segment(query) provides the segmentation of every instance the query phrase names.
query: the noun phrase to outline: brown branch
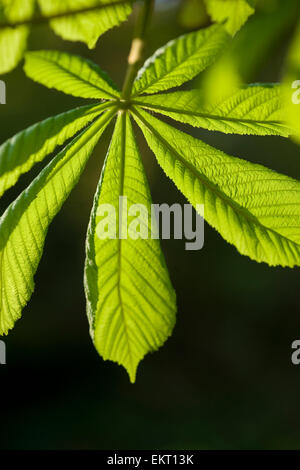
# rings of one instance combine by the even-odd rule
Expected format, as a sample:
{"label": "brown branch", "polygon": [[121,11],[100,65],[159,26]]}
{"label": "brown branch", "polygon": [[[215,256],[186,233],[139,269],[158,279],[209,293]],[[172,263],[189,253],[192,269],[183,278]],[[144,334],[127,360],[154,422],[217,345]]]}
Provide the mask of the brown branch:
{"label": "brown branch", "polygon": [[25,25],[37,25],[46,23],[49,21],[56,19],[66,18],[74,15],[81,14],[104,9],[121,5],[132,5],[135,0],[119,0],[114,2],[105,4],[91,6],[91,7],[82,8],[77,10],[70,10],[65,12],[61,12],[50,16],[38,16],[26,19],[13,22],[0,22],[0,30],[6,28],[14,28]]}

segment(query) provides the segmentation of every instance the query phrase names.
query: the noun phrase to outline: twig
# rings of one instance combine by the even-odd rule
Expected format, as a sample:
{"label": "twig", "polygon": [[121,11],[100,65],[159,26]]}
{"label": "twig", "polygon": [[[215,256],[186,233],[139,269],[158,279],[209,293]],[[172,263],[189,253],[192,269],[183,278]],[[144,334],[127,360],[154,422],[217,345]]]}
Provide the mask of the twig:
{"label": "twig", "polygon": [[122,99],[127,100],[130,96],[134,80],[135,80],[139,67],[143,57],[143,53],[145,45],[145,37],[152,13],[154,8],[155,0],[144,0],[143,4],[139,6],[140,9],[138,15],[135,29],[130,52],[128,59],[128,66],[124,82],[122,93]]}

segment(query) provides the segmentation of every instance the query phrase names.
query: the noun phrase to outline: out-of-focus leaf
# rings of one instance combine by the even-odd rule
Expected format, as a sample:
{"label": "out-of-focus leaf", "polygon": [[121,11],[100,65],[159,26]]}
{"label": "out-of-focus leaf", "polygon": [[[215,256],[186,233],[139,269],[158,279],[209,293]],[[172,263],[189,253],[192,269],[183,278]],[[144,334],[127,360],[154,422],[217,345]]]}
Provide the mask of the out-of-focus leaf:
{"label": "out-of-focus leaf", "polygon": [[180,24],[185,28],[194,29],[199,28],[203,26],[208,22],[209,18],[207,14],[206,9],[204,4],[204,0],[184,0],[181,6],[179,13],[178,19]]}
{"label": "out-of-focus leaf", "polygon": [[94,105],[84,106],[47,119],[36,124],[24,130],[5,142],[0,147],[0,196],[17,182],[21,175],[27,172],[38,162],[42,161],[46,156],[51,154],[57,147],[63,144],[98,116],[101,111],[107,109],[107,104]]}
{"label": "out-of-focus leaf", "polygon": [[231,94],[233,89],[255,80],[257,71],[262,67],[268,55],[280,40],[291,28],[299,14],[300,8],[300,2],[296,0],[266,0],[262,3],[258,2],[256,12],[236,35],[231,42],[228,47],[212,66],[199,77],[197,84],[202,89],[208,103],[221,99]]}
{"label": "out-of-focus leaf", "polygon": [[78,56],[56,51],[40,51],[28,52],[26,55],[26,60],[24,68],[27,75],[33,80],[49,88],[54,88],[67,94],[79,97],[96,99],[115,98],[119,97],[119,92],[108,75],[104,72],[94,63]]}
{"label": "out-of-focus leaf", "polygon": [[261,135],[277,135],[287,137],[294,131],[287,126],[286,108],[284,110],[284,94],[281,85],[266,84],[262,85],[253,85],[237,90],[229,97],[221,101],[208,106],[203,104],[203,98],[202,94],[199,90],[183,91],[165,94],[159,94],[151,96],[144,96],[136,99],[133,103],[138,103],[144,107],[168,116],[180,122],[189,124],[196,127],[202,127],[214,131],[218,131],[226,133]]}
{"label": "out-of-focus leaf", "polygon": [[126,3],[113,5],[114,2],[119,2],[119,0],[38,0],[42,13],[48,16],[86,8],[90,8],[104,5],[109,4],[107,7],[84,13],[79,13],[75,15],[52,20],[50,24],[55,32],[64,39],[74,41],[81,41],[87,44],[89,48],[94,48],[99,37],[108,30],[126,20],[132,9],[130,0]]}
{"label": "out-of-focus leaf", "polygon": [[255,11],[254,7],[255,1],[253,0],[205,0],[207,10],[213,21],[220,23],[225,22],[225,26],[228,32],[233,35],[238,31],[247,20]]}
{"label": "out-of-focus leaf", "polygon": [[296,128],[298,132],[292,138],[300,145],[300,73],[300,21],[297,26],[287,55],[285,67],[285,73],[283,80],[286,91],[286,99],[289,111],[289,121],[290,125]]}
{"label": "out-of-focus leaf", "polygon": [[[28,26],[21,26],[16,28],[8,28],[0,29],[0,74],[7,73],[17,66],[22,58],[27,45],[27,39],[29,32]],[[28,19],[32,16],[34,9],[34,0],[0,0],[0,22],[14,22]]]}
{"label": "out-of-focus leaf", "polygon": [[14,327],[14,323],[21,317],[22,310],[30,298],[34,288],[34,276],[42,254],[45,239],[49,225],[76,184],[87,162],[92,151],[108,122],[113,117],[109,111],[79,135],[60,153],[50,162],[47,166],[8,208],[0,219],[0,335],[7,334],[8,330]]}

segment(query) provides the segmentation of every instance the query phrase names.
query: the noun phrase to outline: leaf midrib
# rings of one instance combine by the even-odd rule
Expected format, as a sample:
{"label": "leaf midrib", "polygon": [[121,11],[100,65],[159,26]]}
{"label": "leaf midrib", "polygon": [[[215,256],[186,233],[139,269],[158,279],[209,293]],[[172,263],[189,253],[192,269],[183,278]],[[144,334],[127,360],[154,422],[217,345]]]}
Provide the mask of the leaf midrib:
{"label": "leaf midrib", "polygon": [[286,128],[286,124],[282,121],[270,120],[272,121],[260,120],[254,120],[241,118],[227,117],[228,116],[223,117],[219,115],[208,114],[206,113],[195,112],[187,110],[185,111],[174,108],[168,107],[161,105],[151,104],[133,100],[131,103],[135,105],[141,106],[146,109],[162,111],[168,112],[176,114],[200,117],[206,119],[212,119],[218,121],[225,121],[241,123],[256,124],[281,125]]}
{"label": "leaf midrib", "polygon": [[[121,313],[123,320],[128,347],[128,351],[130,360],[131,368],[131,372],[134,372],[134,363],[131,349],[131,345],[130,341],[127,321],[125,313],[125,305],[122,296],[121,282],[122,268],[122,243],[123,239],[120,238],[120,232],[118,238],[117,236],[119,250],[118,251],[118,293],[120,301],[120,307]],[[126,119],[126,112],[121,110],[121,116],[120,116],[122,128],[121,141],[121,163],[120,173],[121,175],[120,180],[119,197],[124,195],[125,165],[126,151],[126,130],[127,126]],[[120,230],[120,219],[119,221],[119,232]],[[123,207],[122,209],[122,217],[123,215]],[[123,227],[121,227],[122,233],[123,231]]]}

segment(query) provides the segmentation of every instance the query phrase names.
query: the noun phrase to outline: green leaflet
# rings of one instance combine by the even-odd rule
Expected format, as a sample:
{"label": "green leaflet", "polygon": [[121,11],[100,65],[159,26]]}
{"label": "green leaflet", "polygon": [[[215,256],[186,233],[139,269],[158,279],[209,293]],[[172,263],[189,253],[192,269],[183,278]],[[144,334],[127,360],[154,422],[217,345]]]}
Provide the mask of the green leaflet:
{"label": "green leaflet", "polygon": [[287,114],[284,109],[284,98],[281,86],[275,85],[266,85],[260,86],[256,85],[236,90],[233,94],[220,102],[209,106],[203,104],[203,94],[198,90],[176,92],[167,94],[139,97],[133,101],[139,105],[170,117],[180,122],[189,124],[196,127],[202,127],[206,129],[226,133],[265,135],[278,135],[287,137],[293,132],[286,123],[287,121]]}
{"label": "green leaflet", "polygon": [[[106,8],[78,14],[68,17],[53,20],[50,22],[51,26],[56,33],[64,39],[74,41],[81,41],[87,44],[89,48],[94,48],[99,37],[108,30],[126,20],[132,10],[132,1],[124,2],[121,5],[119,0],[38,0],[42,12],[46,17],[55,14],[87,8],[91,8],[98,5],[109,4]],[[116,1],[119,4],[113,5]]]}
{"label": "green leaflet", "polygon": [[[72,11],[79,11],[85,9],[94,9],[85,13],[80,13],[52,20],[50,23],[54,31],[64,39],[68,39],[74,41],[83,41],[91,48],[95,47],[98,38],[109,29],[118,25],[128,17],[132,10],[132,0],[125,1],[119,0],[33,0],[0,0],[0,23],[13,23],[19,21],[25,21],[33,16],[35,4],[38,3],[41,10],[44,16],[58,15]],[[26,25],[13,28],[0,29],[0,74],[6,73],[15,68],[23,56],[27,46],[27,38],[30,31],[30,27]]]}
{"label": "green leaflet", "polygon": [[209,14],[211,16],[212,20],[222,24],[226,19],[226,28],[230,34],[234,35],[242,26],[247,20],[255,11],[254,7],[255,1],[253,0],[204,0]]}
{"label": "green leaflet", "polygon": [[18,64],[22,58],[27,45],[27,41],[28,31],[26,27],[21,27],[15,30],[6,28],[0,32],[0,75],[7,73],[14,69]]}
{"label": "green leaflet", "polygon": [[[7,73],[17,66],[19,62],[22,58],[27,45],[27,39],[29,31],[28,26],[23,26],[16,28],[7,28],[0,30],[0,74]],[[14,21],[26,19],[32,16],[34,8],[34,0],[0,0],[0,22],[9,21]]]}
{"label": "green leaflet", "polygon": [[110,99],[119,97],[119,92],[106,73],[101,70],[97,65],[92,62],[75,55],[54,51],[36,51],[27,53],[24,69],[27,75],[36,82],[40,83],[49,88],[54,88],[58,90],[77,97],[96,99]]}
{"label": "green leaflet", "polygon": [[[20,133],[0,147],[0,196],[36,163],[72,138],[72,142],[52,160],[33,182],[6,211],[0,221],[0,334],[6,334],[20,316],[34,289],[34,277],[43,249],[46,234],[50,223],[77,182],[93,149],[104,129],[118,111],[117,122],[95,197],[86,241],[85,288],[90,329],[96,349],[103,358],[123,365],[134,383],[138,364],[147,353],[158,349],[170,335],[175,324],[176,296],[171,284],[159,241],[151,238],[151,196],[130,121],[131,113],[142,130],[160,165],[193,205],[204,204],[206,220],[241,253],[259,262],[290,267],[300,264],[300,183],[268,169],[225,154],[163,123],[142,108],[162,114],[184,123],[226,133],[288,136],[292,131],[285,123],[286,110],[282,104],[281,87],[257,85],[239,89],[216,103],[209,100],[196,90],[156,95],[151,94],[179,86],[193,78],[213,62],[230,38],[223,25],[215,25],[186,35],[169,43],[145,63],[133,85],[133,100],[129,95],[135,67],[129,69],[122,97],[110,78],[96,65],[79,57],[54,51],[39,51],[27,54],[25,69],[29,77],[44,85],[78,97],[112,100],[107,103],[82,107],[39,123]],[[83,41],[93,48],[100,34],[126,18],[132,5],[107,4],[112,0],[68,0],[38,0],[44,14],[49,15],[100,4],[106,8],[51,21],[54,30],[64,38]],[[220,0],[207,0],[212,18],[226,25],[231,34],[235,33],[251,13],[253,0],[230,0],[222,1],[217,16],[212,9]],[[105,218],[118,229],[114,239],[101,238],[99,227],[103,226],[103,205],[115,209],[115,217]],[[120,196],[128,198],[128,237],[119,237],[118,228],[122,225],[119,214]],[[21,0],[0,0],[0,4],[16,4]],[[25,39],[20,38],[20,55]],[[9,52],[12,62],[16,60],[13,52]],[[12,51],[16,47],[11,36]],[[233,89],[230,82],[225,91]],[[140,228],[140,237],[136,230],[137,223]],[[145,93],[152,96],[138,96]]]}
{"label": "green leaflet", "polygon": [[[132,240],[129,235],[127,239],[114,239],[102,239],[98,238],[99,222],[102,218],[98,208],[103,204],[109,204],[115,206],[117,228],[119,224],[119,196],[126,196],[128,200],[128,209],[134,204],[142,204],[147,207],[149,218],[146,213],[141,213],[141,226],[146,223],[151,231],[150,218],[151,198],[146,177],[137,147],[128,115],[120,112],[112,141],[95,198],[87,238],[87,252],[85,272],[85,285],[88,313],[92,336],[96,347],[105,360],[109,359],[122,365],[127,369],[131,382],[135,381],[137,365],[147,352],[158,349],[171,333],[174,325],[176,308],[175,295],[169,279],[168,273],[158,240],[149,238]],[[131,233],[130,222],[128,218],[128,232]],[[123,230],[127,228],[123,222]]]}
{"label": "green leaflet", "polygon": [[108,103],[100,105],[91,105],[80,107],[65,113],[47,119],[36,124],[17,134],[12,138],[8,140],[0,146],[0,198],[4,192],[15,184],[21,175],[29,171],[35,163],[42,161],[46,156],[51,154],[55,150],[57,146],[61,145],[72,137],[86,125],[94,119],[105,109],[111,104]]}
{"label": "green leaflet", "polygon": [[115,111],[111,110],[85,130],[77,137],[60,153],[50,163],[21,195],[8,208],[0,220],[0,334],[5,334],[13,327],[16,320],[20,318],[22,310],[28,301],[34,289],[34,276],[42,254],[45,237],[50,223],[59,210],[78,180],[93,149],[105,127]]}
{"label": "green leaflet", "polygon": [[228,155],[204,143],[161,122],[144,111],[138,110],[134,115],[159,163],[165,172],[185,195],[193,206],[204,204],[205,218],[228,242],[236,246],[239,252],[259,262],[265,262],[272,266],[279,265],[292,267],[300,264],[300,182],[261,166]]}
{"label": "green leaflet", "polygon": [[175,40],[170,42],[164,47],[160,49],[149,59],[145,62],[144,66],[140,71],[133,87],[133,95],[144,93],[149,94],[168,89],[178,86],[192,79],[207,67],[214,61],[221,50],[226,44],[229,37],[222,26],[216,25],[211,26],[211,27],[184,35]]}
{"label": "green leaflet", "polygon": [[202,27],[208,22],[208,17],[205,6],[203,0],[182,0],[181,4],[178,17],[179,23],[181,26],[187,29],[194,29]]}

